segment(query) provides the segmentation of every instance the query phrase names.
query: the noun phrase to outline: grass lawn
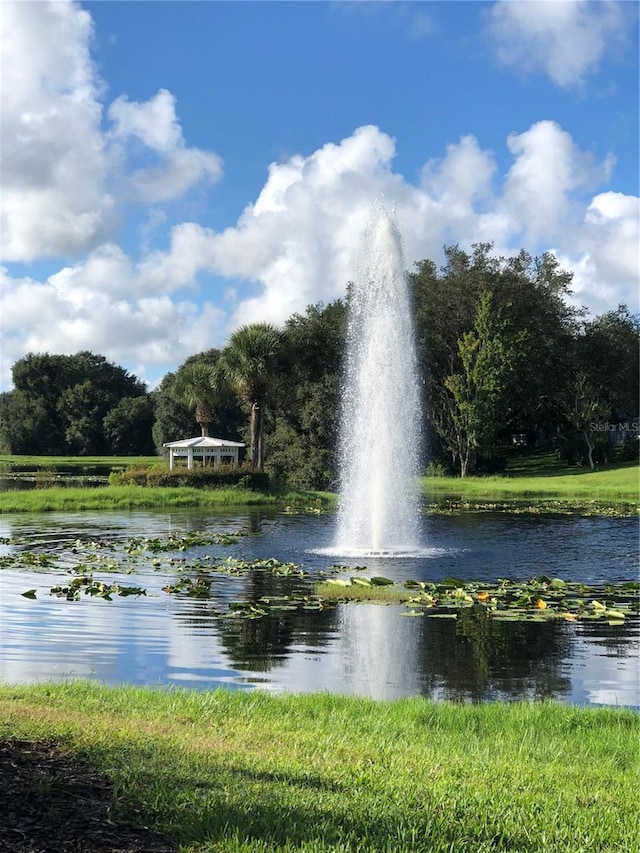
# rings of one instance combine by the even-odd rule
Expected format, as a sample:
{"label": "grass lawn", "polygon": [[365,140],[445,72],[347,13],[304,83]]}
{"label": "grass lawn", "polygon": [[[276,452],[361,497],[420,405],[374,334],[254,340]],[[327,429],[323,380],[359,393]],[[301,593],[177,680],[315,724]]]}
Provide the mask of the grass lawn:
{"label": "grass lawn", "polygon": [[427,496],[437,498],[444,495],[461,500],[485,500],[498,499],[513,500],[542,499],[559,499],[585,501],[638,502],[640,488],[640,469],[636,463],[623,463],[591,472],[589,469],[548,466],[538,464],[537,474],[523,475],[521,467],[499,476],[468,477],[464,479],[448,477],[421,478],[422,489]]}
{"label": "grass lawn", "polygon": [[329,695],[273,696],[263,691],[158,691],[128,687],[112,689],[81,683],[26,687],[0,686],[0,739],[50,740],[106,770],[114,784],[112,817],[140,821],[168,834],[190,853],[322,853],[495,851],[620,853],[636,849],[640,828],[637,794],[640,716],[626,709],[581,709],[554,703],[461,705],[414,699],[380,702]]}
{"label": "grass lawn", "polygon": [[23,512],[61,512],[90,510],[94,511],[109,510],[193,508],[211,509],[256,506],[294,507],[300,510],[316,510],[329,504],[331,496],[324,493],[292,490],[283,494],[269,494],[240,488],[200,489],[186,487],[109,486],[98,488],[58,487],[0,492],[0,513]]}
{"label": "grass lawn", "polygon": [[116,457],[110,456],[43,456],[21,455],[0,454],[0,468],[24,469],[34,467],[45,469],[68,468],[76,468],[80,470],[84,468],[103,467],[107,469],[127,467],[136,465],[155,464],[166,464],[157,456]]}
{"label": "grass lawn", "polygon": [[[429,503],[436,504],[453,501],[457,509],[472,508],[487,502],[521,503],[530,504],[537,510],[556,509],[555,502],[564,502],[566,509],[600,511],[608,506],[625,506],[625,511],[637,509],[640,493],[640,469],[635,462],[614,463],[593,472],[586,468],[569,467],[561,463],[552,453],[533,452],[528,454],[512,455],[504,475],[467,477],[421,477],[420,486]],[[335,494],[293,489],[281,494],[234,489],[158,488],[134,486],[110,486],[106,488],[55,487],[0,492],[0,512],[47,511],[189,507],[204,508],[256,505],[292,506],[303,509],[335,508],[337,498]],[[0,466],[39,466],[44,471],[62,467],[87,467],[104,466],[110,468],[141,464],[167,465],[157,457],[68,457],[0,456]]]}

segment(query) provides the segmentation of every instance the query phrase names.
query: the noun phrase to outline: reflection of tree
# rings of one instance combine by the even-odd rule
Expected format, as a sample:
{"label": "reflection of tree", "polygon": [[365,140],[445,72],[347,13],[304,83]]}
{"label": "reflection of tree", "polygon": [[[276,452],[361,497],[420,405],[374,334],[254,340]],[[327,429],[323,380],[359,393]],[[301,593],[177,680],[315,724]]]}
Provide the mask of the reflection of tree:
{"label": "reflection of tree", "polygon": [[223,601],[216,593],[216,582],[211,583],[211,598],[195,602],[190,606],[175,612],[175,616],[182,622],[217,636],[233,667],[243,670],[266,672],[285,663],[296,643],[318,648],[326,645],[334,634],[336,618],[334,609],[320,611],[299,609],[289,611],[272,609],[267,615],[259,618],[248,618],[242,615],[230,618],[219,617],[219,611],[225,611],[230,601],[257,602],[263,598],[284,597],[288,595],[308,595],[312,593],[312,585],[304,580],[294,581],[290,578],[274,576],[268,572],[257,570],[242,578],[233,579],[235,595],[229,595],[228,584]]}
{"label": "reflection of tree", "polygon": [[[632,655],[637,655],[639,645],[638,638],[639,621],[637,616],[628,618],[624,631],[617,625],[609,625],[603,620],[597,620],[593,622],[584,622],[576,626],[579,634],[591,645],[598,646],[607,650],[607,655],[613,657],[626,658]],[[630,642],[631,636],[635,637],[635,641]]]}
{"label": "reflection of tree", "polygon": [[[294,645],[301,642],[318,647],[326,644],[334,624],[334,611],[299,610],[295,611],[283,611],[273,610],[259,619],[221,619],[218,624],[220,640],[234,666],[240,669],[266,672],[285,663]],[[291,579],[278,577],[262,571],[254,571],[248,576],[244,600],[255,602],[264,597],[286,596],[294,593],[309,594],[312,588],[301,581],[293,584]]]}
{"label": "reflection of tree", "polygon": [[483,700],[497,694],[505,694],[511,698],[533,697],[537,698],[558,696],[570,692],[570,680],[561,674],[560,667],[563,660],[570,656],[574,640],[572,627],[565,623],[553,621],[543,623],[492,620],[481,610],[469,608],[459,611],[457,620],[432,618],[421,620],[422,643],[419,648],[417,664],[421,669],[425,695],[443,688],[445,698]]}

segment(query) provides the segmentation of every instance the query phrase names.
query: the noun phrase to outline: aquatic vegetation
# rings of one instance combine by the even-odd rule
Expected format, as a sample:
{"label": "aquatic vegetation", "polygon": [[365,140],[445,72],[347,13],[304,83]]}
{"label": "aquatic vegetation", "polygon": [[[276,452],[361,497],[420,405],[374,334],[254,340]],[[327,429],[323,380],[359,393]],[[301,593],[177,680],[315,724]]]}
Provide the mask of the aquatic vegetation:
{"label": "aquatic vegetation", "polygon": [[472,498],[460,499],[443,498],[429,494],[429,502],[425,510],[428,515],[457,515],[463,512],[493,512],[528,515],[570,515],[616,517],[626,517],[638,515],[639,509],[638,502],[620,498],[616,503],[604,501],[573,499],[561,500],[541,497],[535,500],[522,500],[506,497],[502,500],[488,500]]}
{"label": "aquatic vegetation", "polygon": [[[146,595],[146,591],[142,588],[133,586],[124,586],[117,584],[107,584],[90,576],[78,576],[67,586],[53,586],[50,590],[50,595],[65,598],[70,601],[78,601],[82,594],[92,597],[98,597],[110,602],[113,596],[127,596],[131,595],[142,596]],[[36,597],[34,590],[29,590],[32,594],[22,593],[27,597],[32,598]]]}
{"label": "aquatic vegetation", "polygon": [[[278,611],[320,610],[351,602],[363,601],[404,606],[403,616],[457,619],[461,610],[469,608],[486,619],[535,622],[603,620],[612,626],[624,624],[628,618],[640,614],[640,583],[633,581],[593,585],[540,574],[524,582],[505,578],[483,581],[467,581],[454,577],[435,582],[411,580],[399,583],[380,575],[367,575],[366,565],[330,564],[325,571],[310,573],[300,564],[271,557],[250,559],[234,556],[223,558],[214,548],[237,545],[247,533],[238,530],[196,531],[163,537],[133,537],[123,541],[105,538],[75,539],[51,551],[36,548],[26,539],[5,539],[1,544],[14,550],[0,557],[0,568],[59,575],[48,589],[49,595],[75,602],[86,596],[111,601],[115,597],[147,595],[143,586],[124,584],[119,576],[143,572],[164,573],[166,580],[155,592],[210,601],[209,614],[223,618],[261,618]],[[262,573],[292,584],[288,593],[229,602],[218,601],[215,578],[239,578]],[[44,592],[38,587],[26,589],[22,594],[26,599],[35,599]],[[61,583],[59,574],[71,577]]]}
{"label": "aquatic vegetation", "polygon": [[130,554],[149,552],[154,553],[170,551],[185,551],[189,548],[199,546],[205,546],[213,544],[220,545],[232,545],[237,543],[241,537],[246,534],[242,531],[222,532],[210,534],[198,532],[189,533],[181,536],[170,536],[165,539],[157,538],[131,538],[125,546],[125,551]]}
{"label": "aquatic vegetation", "polygon": [[[499,579],[495,582],[465,582],[455,578],[446,579],[438,583],[407,581],[402,585],[380,578],[353,577],[349,579],[329,578],[316,585],[316,592],[323,598],[342,602],[353,601],[370,601],[401,602],[412,609],[405,614],[455,618],[461,608],[476,608],[489,618],[522,621],[546,621],[550,619],[564,619],[568,621],[583,619],[606,619],[610,625],[622,624],[628,616],[640,613],[640,583],[632,581],[615,584],[591,585],[540,575],[524,582]],[[385,580],[387,584],[383,593],[379,591]]]}

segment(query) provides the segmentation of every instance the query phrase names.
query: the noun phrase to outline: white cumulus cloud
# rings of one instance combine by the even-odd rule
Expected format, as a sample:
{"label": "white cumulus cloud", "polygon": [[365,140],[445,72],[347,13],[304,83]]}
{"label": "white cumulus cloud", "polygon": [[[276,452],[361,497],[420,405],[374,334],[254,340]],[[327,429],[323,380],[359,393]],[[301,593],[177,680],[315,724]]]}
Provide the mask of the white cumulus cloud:
{"label": "white cumulus cloud", "polygon": [[130,102],[122,95],[109,106],[108,115],[114,124],[113,137],[123,143],[134,137],[158,155],[158,165],[135,170],[128,179],[135,197],[141,202],[156,203],[176,198],[201,181],[212,183],[218,180],[222,173],[222,160],[217,154],[185,146],[182,129],[176,115],[174,95],[162,88],[155,96],[145,102]]}
{"label": "white cumulus cloud", "polygon": [[535,253],[554,247],[571,269],[573,263],[591,268],[595,276],[587,286],[577,275],[579,296],[600,310],[604,301],[615,302],[617,292],[634,304],[632,288],[636,280],[637,248],[633,243],[637,227],[637,199],[620,194],[589,194],[609,177],[610,160],[599,163],[576,145],[571,136],[554,122],[542,121],[505,140],[513,161],[505,173],[498,176],[494,152],[483,150],[477,139],[469,135],[447,146],[444,157],[428,159],[417,187],[392,170],[396,143],[376,126],[363,126],[337,144],[326,144],[306,157],[297,154],[284,163],[271,164],[265,184],[253,205],[248,205],[236,225],[217,233],[192,222],[173,227],[169,250],[152,254],[140,266],[140,281],[147,290],[187,286],[200,272],[253,282],[253,293],[240,298],[226,326],[229,330],[242,323],[265,320],[280,323],[315,301],[329,301],[344,294],[345,285],[356,273],[362,233],[371,203],[378,198],[395,208],[405,246],[406,264],[428,257],[438,260],[444,243],[459,243],[466,248],[479,241],[493,242],[500,253],[517,252],[522,246]]}
{"label": "white cumulus cloud", "polygon": [[100,127],[102,110],[98,95],[100,85],[91,62],[89,45],[92,34],[92,20],[88,13],[69,3],[36,3],[6,2],[3,7],[0,23],[2,86],[0,121],[1,178],[2,182],[1,229],[3,259],[10,261],[28,261],[41,256],[70,255],[98,242],[113,226],[113,199],[106,189],[105,143]]}
{"label": "white cumulus cloud", "polygon": [[119,211],[126,200],[155,204],[175,199],[196,185],[214,183],[222,175],[222,161],[216,153],[187,146],[176,112],[175,97],[164,88],[146,102],[131,102],[121,95],[106,110],[111,126],[103,124],[103,85],[89,55],[94,28],[90,14],[72,2],[36,2],[5,2],[0,19],[2,97],[0,101],[0,138],[2,197],[0,226],[2,258],[6,262],[29,262],[42,257],[73,257],[116,235]]}
{"label": "white cumulus cloud", "polygon": [[589,75],[596,72],[605,55],[617,49],[628,31],[631,18],[619,0],[520,0],[497,0],[490,12],[490,31],[499,61],[522,72],[542,71],[559,87],[567,89],[581,86]]}

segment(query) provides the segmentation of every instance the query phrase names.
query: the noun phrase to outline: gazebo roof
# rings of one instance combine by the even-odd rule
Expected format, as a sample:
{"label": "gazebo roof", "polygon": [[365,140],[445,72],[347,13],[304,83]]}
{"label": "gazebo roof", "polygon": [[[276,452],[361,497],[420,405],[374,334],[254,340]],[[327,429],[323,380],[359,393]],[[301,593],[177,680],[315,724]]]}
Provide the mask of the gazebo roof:
{"label": "gazebo roof", "polygon": [[162,447],[173,448],[226,448],[245,447],[245,443],[207,436],[198,436],[196,437],[187,439],[164,443]]}

